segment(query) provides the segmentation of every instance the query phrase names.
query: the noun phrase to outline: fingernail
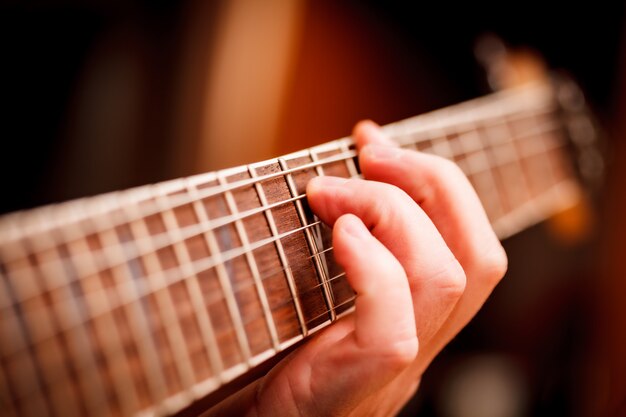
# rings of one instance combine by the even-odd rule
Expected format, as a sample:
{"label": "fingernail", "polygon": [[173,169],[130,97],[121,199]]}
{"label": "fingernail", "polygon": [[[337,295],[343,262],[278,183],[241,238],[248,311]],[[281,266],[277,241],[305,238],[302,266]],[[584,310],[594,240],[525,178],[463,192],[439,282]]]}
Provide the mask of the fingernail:
{"label": "fingernail", "polygon": [[394,147],[375,144],[369,144],[364,147],[361,152],[370,158],[375,159],[395,159],[399,158],[402,154],[402,149]]}

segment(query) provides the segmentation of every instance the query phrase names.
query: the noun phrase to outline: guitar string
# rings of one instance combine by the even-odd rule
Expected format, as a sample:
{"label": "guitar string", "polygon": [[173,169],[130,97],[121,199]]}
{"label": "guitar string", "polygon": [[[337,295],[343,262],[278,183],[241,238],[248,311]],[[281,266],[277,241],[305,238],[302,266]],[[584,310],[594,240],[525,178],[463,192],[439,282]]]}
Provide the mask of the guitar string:
{"label": "guitar string", "polygon": [[[138,250],[138,241],[130,241],[91,252],[72,254],[69,260],[80,263],[80,258],[87,256],[95,259],[95,265],[103,265],[95,270],[89,272],[94,275],[99,275],[111,269],[121,266],[148,254]],[[201,235],[211,230],[204,228],[202,224],[195,224],[180,229],[179,239],[175,241],[168,237],[167,233],[162,233],[149,238],[142,238],[142,240],[149,239],[158,243],[151,248],[150,253],[170,246],[176,243],[180,243],[192,237]],[[254,242],[248,250],[241,247],[232,248],[221,253],[221,262],[230,261],[249,252],[283,239],[292,234],[306,229],[304,227],[291,230],[277,236],[273,236]],[[192,267],[194,263],[201,271],[217,266],[217,261],[212,257],[192,262]],[[81,279],[77,277],[68,283],[57,282],[56,285],[50,285],[50,291],[65,285],[69,285]],[[125,256],[121,257],[119,261],[111,261],[111,254],[113,252],[124,252]],[[54,258],[37,265],[42,267],[49,263],[61,263],[66,259]],[[539,152],[524,155],[524,159],[549,152],[553,149],[543,149]],[[506,165],[507,161],[503,164],[493,164],[488,168],[482,171],[487,171]],[[37,295],[25,296],[15,302],[22,303]],[[11,305],[0,306],[0,312],[11,307]],[[543,134],[550,130],[542,130],[538,132],[532,134]],[[319,222],[307,226],[310,227],[316,226]],[[475,175],[481,172],[477,171],[469,174]],[[13,272],[19,272],[18,268]]]}
{"label": "guitar string", "polygon": [[[80,262],[81,258],[87,256],[95,259],[95,265],[102,265],[93,271],[86,268],[93,275],[101,274],[109,270],[123,265],[133,260],[139,259],[149,253],[138,250],[140,241],[149,240],[154,243],[149,254],[159,250],[184,241],[193,237],[199,236],[214,229],[207,228],[201,223],[179,229],[179,238],[174,242],[166,232],[136,241],[130,241],[105,247],[99,250],[83,253],[72,253],[69,259],[74,262]],[[232,248],[221,253],[221,261],[228,261],[265,246],[273,243],[301,230],[293,229],[277,236],[271,236],[253,243],[250,250],[246,250],[242,247]],[[202,270],[216,266],[218,262],[212,257],[196,261]],[[54,290],[64,285],[69,285],[81,279],[78,277],[67,283],[58,282],[50,284],[50,289]],[[475,175],[483,171],[489,171],[508,164],[508,161],[503,164],[492,164],[486,169],[469,173],[469,175]],[[64,259],[52,258],[39,264],[39,267],[50,266],[47,264],[62,263]],[[526,158],[547,153],[553,149],[543,149],[538,152],[525,154],[522,158]],[[15,302],[22,303],[37,295],[37,294],[23,296]],[[552,130],[533,131],[533,135],[546,133]],[[0,306],[0,312],[11,307],[11,304]],[[118,253],[124,252],[124,257],[112,256],[114,251]],[[260,211],[264,211],[268,208],[259,207]],[[15,268],[14,273],[22,271]],[[297,198],[305,198],[305,194]],[[296,197],[289,200],[295,201]],[[29,268],[25,266],[23,270]],[[117,260],[110,259],[115,257]]]}
{"label": "guitar string", "polygon": [[[331,323],[337,319],[333,320],[329,314],[333,310],[335,310],[354,302],[357,298],[356,293],[354,296],[350,297],[342,302],[333,306],[333,307],[329,309],[324,311],[316,316],[307,320],[306,324],[314,323],[318,319],[325,316],[328,318],[321,324],[327,323]],[[345,271],[329,279],[329,282],[333,281],[341,277],[345,276]],[[319,284],[311,289],[319,288],[323,284]],[[331,246],[329,249],[322,251],[323,252],[333,249]],[[317,326],[321,325],[319,322]],[[315,328],[319,330],[319,327]],[[290,303],[291,301],[286,302]]]}
{"label": "guitar string", "polygon": [[[304,198],[305,194],[297,196],[264,206],[260,206],[234,215],[229,215],[210,220],[199,227],[197,223],[191,226],[184,227],[179,229],[184,240],[197,236],[204,231],[213,231],[221,227],[227,226],[235,222]],[[519,141],[525,137],[547,133],[554,128],[553,124],[544,123],[544,126],[536,127],[529,131],[517,134],[511,142]],[[150,217],[151,215],[160,213],[165,209],[161,208],[159,212],[155,213],[148,211],[148,213],[142,212],[143,216],[122,217],[123,221],[115,222],[109,222],[110,226],[108,230]],[[164,241],[154,245],[156,250],[169,246],[169,242],[166,231],[149,237],[141,237],[138,241],[149,240],[153,243]],[[102,230],[93,231],[93,226],[87,230],[80,232],[78,236],[67,237],[66,242],[70,243],[101,232]],[[129,259],[146,254],[140,253],[134,254],[133,248],[123,247],[133,245],[128,243],[121,243],[123,250],[132,254]],[[344,162],[352,156],[351,152],[350,154],[335,155],[343,158],[328,162],[321,160],[325,164],[336,162]],[[12,256],[5,256],[3,262],[7,264],[20,258],[19,253]],[[98,256],[100,252],[109,252],[113,249],[107,246],[94,251],[91,255]],[[41,245],[34,254],[43,252],[56,247]],[[467,155],[466,151],[452,153],[449,158],[454,158]],[[404,147],[412,146],[417,143],[406,141],[399,144]],[[438,138],[424,139],[433,142]],[[67,227],[76,224],[72,222]],[[468,172],[469,176],[475,172]],[[48,262],[55,262],[54,259]],[[428,152],[428,148],[423,150]],[[124,263],[127,259],[119,263]]]}
{"label": "guitar string", "polygon": [[[286,170],[263,175],[252,179],[246,179],[223,185],[200,189],[198,195],[193,198],[185,194],[168,195],[169,205],[168,209],[173,209],[197,201],[220,195],[227,191],[231,191],[287,175],[335,162],[341,162],[347,158],[356,156],[355,152],[351,151],[354,155],[336,155]],[[73,214],[76,218],[71,221],[76,223],[86,219],[79,217],[90,215],[92,211],[96,211],[99,216],[108,215],[113,217],[112,227],[117,226],[140,219],[142,216],[130,218],[116,214],[117,205],[103,207],[98,205],[104,197],[116,197],[120,199],[133,199],[134,194],[139,194],[148,186],[144,186],[103,196],[99,196],[37,209],[30,213],[20,213],[27,218],[17,218],[17,222],[28,223],[28,216],[34,212],[47,210],[60,212],[71,207],[63,207],[74,203],[91,204],[90,208]],[[453,132],[448,132],[449,126],[437,126],[437,120],[431,121],[432,129],[444,135],[470,133],[478,128],[487,128],[520,120],[529,119],[556,111],[556,107],[550,101],[521,110],[517,113],[507,114],[499,107],[495,116],[490,119],[475,119],[466,122],[466,126],[461,126],[470,129],[462,130],[456,125]],[[405,142],[399,141],[402,146],[413,144],[434,139],[428,136],[419,136],[429,131],[428,123],[422,123],[412,127],[419,119],[427,114],[395,123],[382,127],[401,140],[408,137]],[[67,226],[68,223],[54,224],[55,216],[47,216],[44,222],[39,223],[43,230],[36,230],[31,233],[45,233],[54,228]],[[144,218],[161,212],[163,208],[152,201],[141,201],[152,207],[144,207],[142,214]],[[190,178],[214,175],[218,174],[214,172]],[[85,233],[98,233],[98,230],[92,230]],[[280,158],[265,162],[274,163]],[[340,139],[329,144],[335,143],[339,146]],[[466,111],[465,113],[471,114],[474,112]],[[140,201],[128,201],[136,203]],[[29,228],[27,223],[24,227]],[[26,229],[24,234],[29,233]]]}
{"label": "guitar string", "polygon": [[[303,195],[277,202],[265,207],[262,206],[236,215],[225,216],[221,218],[208,220],[208,225],[203,225],[204,229],[214,230],[240,220],[305,197]],[[110,227],[113,228],[134,222],[159,213],[163,211],[163,207],[158,210],[145,210],[136,216],[129,218],[116,211],[109,213],[118,219],[108,222]],[[84,226],[78,236],[68,237],[67,243],[95,234],[104,232],[93,227],[93,223],[89,223],[86,228]],[[324,165],[336,162],[342,162],[352,157],[352,152],[345,154],[333,155],[333,157],[318,161],[316,165]],[[424,137],[417,140],[410,138],[404,141],[400,141],[400,146],[410,146],[415,145],[421,141],[433,141],[437,139]],[[204,200],[207,196],[201,195],[196,198],[185,198],[184,202],[175,202],[166,209],[172,209],[193,201]],[[302,169],[309,169],[308,165],[299,167],[278,173],[277,177],[285,175],[295,170]],[[190,226],[185,239],[193,237],[201,233],[201,231],[193,231]],[[18,259],[20,255],[4,256],[4,262],[9,263]],[[255,181],[249,181],[249,184],[259,183],[263,181],[267,176],[256,177]],[[37,250],[40,253],[55,247],[38,247]],[[78,220],[67,224],[66,230],[72,225],[82,222]],[[168,242],[165,238],[165,243],[156,246],[157,248],[168,246]],[[459,152],[450,156],[455,157],[464,155],[464,152]],[[106,247],[98,250],[103,251],[111,251],[111,248]],[[160,236],[156,235],[149,238],[158,240]],[[543,132],[533,132],[530,134],[539,134]],[[471,130],[463,133],[471,133]],[[536,114],[529,117],[536,117]],[[400,135],[401,138],[407,135]],[[139,257],[145,254],[138,254]],[[128,250],[128,248],[123,248],[123,250]],[[86,213],[90,210],[84,210]],[[180,229],[182,233],[184,229]],[[130,251],[132,254],[132,247]]]}
{"label": "guitar string", "polygon": [[[525,155],[525,157],[529,157],[529,155]],[[182,277],[183,280],[185,277]],[[318,225],[316,224],[312,226]],[[272,242],[267,242],[270,243]]]}
{"label": "guitar string", "polygon": [[[323,315],[327,314],[327,313],[331,310],[328,310],[324,313],[320,315]],[[339,305],[336,305],[338,306],[335,306],[336,309]],[[335,280],[337,277],[334,277]],[[316,286],[319,287],[319,286],[320,285]],[[310,319],[313,320],[315,319]],[[309,322],[308,320],[307,323]],[[314,289],[313,287],[312,289]],[[290,302],[289,300],[288,302]]]}
{"label": "guitar string", "polygon": [[[319,319],[325,316],[330,318],[324,322],[331,322],[330,317],[331,311],[336,310],[350,303],[356,299],[356,294],[335,305],[330,309],[324,307],[322,312],[305,320],[305,326],[314,323]],[[178,316],[160,322],[160,328],[164,331],[172,327],[179,327],[182,317]],[[49,375],[46,379],[46,384],[50,386],[63,382],[68,381],[69,376],[54,373],[54,377]],[[44,339],[32,342],[37,343],[43,343],[49,340],[57,338],[61,334],[71,331],[73,329],[61,329],[60,331]],[[285,306],[293,303],[293,299],[291,298],[273,307],[272,312]],[[245,326],[262,317],[262,315],[248,317],[241,323]],[[329,278],[328,282],[331,283],[345,276],[345,271]],[[313,290],[320,288],[324,284],[319,284],[310,288],[297,295],[301,296]],[[79,363],[74,363],[73,367],[78,374],[85,370]],[[120,359],[126,355],[123,351],[117,351],[109,360],[113,361],[116,355]],[[27,347],[13,352],[9,355],[18,355],[26,351],[31,351]],[[18,400],[29,395],[31,392],[22,392]],[[219,342],[215,347],[221,352]],[[227,371],[228,367],[222,370],[222,372]],[[218,336],[224,332],[215,334]],[[207,308],[212,304],[208,303]],[[281,351],[281,348],[275,351]],[[324,323],[316,323],[319,325]]]}
{"label": "guitar string", "polygon": [[[261,208],[262,210],[266,210],[268,208]],[[281,172],[280,175],[283,175],[284,173],[285,172]],[[426,140],[428,140],[428,138],[423,139]],[[126,261],[128,261],[127,259]]]}
{"label": "guitar string", "polygon": [[[323,315],[324,315],[328,313],[328,311],[322,314]],[[315,319],[310,319],[312,320],[316,319],[314,318]],[[330,310],[329,309],[329,311],[330,311]]]}
{"label": "guitar string", "polygon": [[[327,314],[328,313],[324,313],[323,315]],[[349,302],[348,300],[347,302]]]}
{"label": "guitar string", "polygon": [[[168,288],[174,284],[188,278],[188,276],[181,274],[174,275],[172,269],[164,272],[165,285],[161,287],[152,287],[150,291],[144,286],[140,286],[135,289],[136,296],[125,301],[120,295],[121,291],[119,291],[121,286],[131,285],[133,283],[125,282],[117,286],[103,287],[95,291],[86,292],[76,296],[85,298],[85,303],[92,306],[97,305],[94,301],[97,297],[106,297],[109,301],[106,310],[81,317],[73,317],[74,321],[71,324],[65,323],[65,327],[56,332],[58,334],[71,331],[77,327],[85,325],[88,321],[97,319],[117,309],[125,308],[134,303],[138,302],[157,291]],[[50,308],[56,308],[56,304],[63,303],[63,300],[58,300],[50,305],[42,306],[36,309],[29,310],[28,314],[33,322],[40,322],[36,316],[46,315]],[[279,273],[284,272],[288,269],[292,270],[300,265],[287,265],[286,267],[278,268],[263,275],[263,281]],[[331,251],[333,246],[305,257],[301,258],[298,262],[304,262]],[[252,281],[245,284],[240,284],[233,288],[234,293],[239,292],[253,285]],[[57,336],[53,334],[43,338],[34,339],[32,344],[41,343]],[[298,295],[305,294],[308,289],[313,290],[321,286],[321,283],[299,292]],[[207,300],[207,304],[213,303],[223,298],[223,293],[221,298]],[[199,271],[195,271],[196,275],[203,272],[204,270]],[[5,317],[7,312],[3,312]]]}
{"label": "guitar string", "polygon": [[[328,319],[321,323],[317,323],[316,327],[322,324],[332,322],[330,315],[331,310],[336,310],[348,305],[356,300],[357,296],[353,295],[347,299],[333,306],[333,309],[328,309],[319,314],[310,318],[305,321],[305,326],[314,323],[319,319],[328,316]],[[71,382],[71,380],[64,376],[60,378],[58,373],[55,373],[53,377],[48,376],[45,383],[49,386],[53,386],[57,384]],[[170,326],[179,326],[179,320],[170,320],[162,322],[163,329]],[[92,406],[96,406],[104,403],[108,399],[102,398],[103,399],[93,401]],[[243,323],[244,326],[249,324],[260,317],[247,318]],[[32,392],[22,392],[20,397],[15,397],[18,401],[25,397],[29,396]],[[345,273],[341,273],[328,280],[331,282],[344,276]],[[195,384],[203,382],[203,381],[198,381],[190,387],[183,388],[180,392],[187,391],[192,388]],[[75,364],[75,371],[79,373],[85,369]],[[121,357],[125,357],[124,351],[118,351],[115,356]],[[293,302],[293,299],[281,304],[278,308]],[[238,365],[235,365],[229,368],[222,369],[222,373],[226,372],[233,367]],[[167,397],[155,399],[159,401],[167,400]],[[222,356],[221,348],[218,343],[216,347],[220,352]],[[273,349],[277,352],[281,352],[283,348]],[[216,374],[213,378],[220,378]],[[23,352],[23,350],[15,353],[16,354]],[[317,330],[314,328],[308,331]],[[111,360],[116,359],[114,356]],[[204,381],[208,380],[207,377]],[[134,376],[134,374],[129,376]]]}
{"label": "guitar string", "polygon": [[[96,297],[103,296],[102,291],[110,298],[110,293],[116,294],[114,298],[120,299],[120,297],[122,287],[130,284],[126,282],[121,283],[121,284],[97,291],[94,291],[84,295],[86,297],[90,297],[91,299],[85,301],[91,305],[95,305],[94,301]],[[171,285],[187,278],[188,277],[181,274],[177,274],[174,272],[180,272],[178,267],[174,271],[170,270],[163,272],[165,279],[163,288],[167,288]],[[107,314],[113,309],[119,307],[124,307],[132,303],[140,300],[145,296],[150,294],[151,292],[147,290],[146,294],[139,292],[137,297],[123,302],[98,314],[94,314],[84,319],[86,321],[90,319],[94,319],[102,315]],[[286,269],[287,268],[281,268],[264,275],[261,280],[264,280]],[[66,327],[68,331],[76,326],[82,325],[82,322],[78,322]],[[317,253],[301,260],[307,260],[320,255]],[[203,269],[194,271],[197,274],[207,269]],[[309,226],[310,227],[318,226],[319,222],[316,223]],[[29,314],[34,314],[38,311],[30,311]],[[162,288],[160,287],[152,290],[159,290]],[[144,278],[145,279],[149,279],[149,276]],[[235,291],[239,291],[238,287]],[[39,310],[46,310],[42,308]]]}

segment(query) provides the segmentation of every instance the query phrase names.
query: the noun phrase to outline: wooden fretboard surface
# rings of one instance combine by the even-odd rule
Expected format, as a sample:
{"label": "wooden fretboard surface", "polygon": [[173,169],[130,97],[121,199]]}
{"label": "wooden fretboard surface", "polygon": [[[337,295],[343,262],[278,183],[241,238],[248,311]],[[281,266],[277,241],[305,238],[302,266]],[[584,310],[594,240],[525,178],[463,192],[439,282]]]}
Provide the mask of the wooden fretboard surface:
{"label": "wooden fretboard surface", "polygon": [[[304,193],[306,183],[316,175],[360,176],[353,142],[347,138],[265,162],[7,215],[0,220],[0,410],[3,415],[54,416],[172,414],[352,310],[354,295],[334,260],[329,230],[309,212]],[[480,196],[497,233],[504,238],[573,204],[580,193],[564,150],[567,144],[559,108],[550,85],[539,84],[496,94],[390,125],[384,129],[403,146],[453,159],[463,168]]]}

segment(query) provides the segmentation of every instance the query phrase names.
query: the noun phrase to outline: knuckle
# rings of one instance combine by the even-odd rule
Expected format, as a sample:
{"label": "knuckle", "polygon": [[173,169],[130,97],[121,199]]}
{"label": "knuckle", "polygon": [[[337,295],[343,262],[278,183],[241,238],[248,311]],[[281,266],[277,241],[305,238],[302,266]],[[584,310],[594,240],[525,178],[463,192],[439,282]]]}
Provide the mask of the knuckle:
{"label": "knuckle", "polygon": [[407,201],[411,199],[404,190],[393,184],[383,183],[378,183],[378,190],[382,196],[384,196],[387,202],[403,201]]}
{"label": "knuckle", "polygon": [[446,178],[456,178],[460,176],[465,177],[464,173],[461,169],[454,161],[441,157],[437,156],[433,156],[432,163],[433,161],[431,173],[432,177],[436,180]]}
{"label": "knuckle", "polygon": [[459,262],[455,259],[454,259],[448,263],[436,276],[437,284],[443,295],[453,301],[458,300],[464,293],[466,286],[466,274]]}
{"label": "knuckle", "polygon": [[481,276],[482,276],[484,281],[489,285],[493,286],[497,285],[504,276],[508,267],[508,259],[506,253],[500,244],[498,243],[489,251],[480,257],[479,267]]}
{"label": "knuckle", "polygon": [[414,362],[417,357],[419,349],[419,345],[417,337],[416,336],[403,340],[389,343],[386,348],[384,353],[381,355],[386,367],[389,369],[399,371],[407,367]]}
{"label": "knuckle", "polygon": [[371,191],[371,195],[376,197],[366,209],[370,212],[376,212],[378,218],[385,220],[395,219],[404,215],[407,209],[413,206],[414,202],[406,192],[400,188],[392,184],[382,183],[376,183]]}
{"label": "knuckle", "polygon": [[450,189],[451,184],[467,183],[467,177],[460,167],[454,162],[439,156],[433,155],[425,155],[428,159],[428,163],[422,166],[421,177],[422,181],[416,181],[414,185],[416,194],[422,196],[424,200],[430,201],[432,200],[451,197],[444,191]]}

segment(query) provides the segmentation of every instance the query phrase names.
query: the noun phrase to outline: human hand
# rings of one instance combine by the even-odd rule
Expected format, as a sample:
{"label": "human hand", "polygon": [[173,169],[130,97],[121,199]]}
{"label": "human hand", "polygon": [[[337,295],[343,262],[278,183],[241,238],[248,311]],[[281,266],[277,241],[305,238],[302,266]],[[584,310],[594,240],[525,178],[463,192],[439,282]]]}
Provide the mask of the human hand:
{"label": "human hand", "polygon": [[455,164],[439,157],[397,148],[373,122],[361,122],[355,127],[354,136],[360,151],[359,161],[365,180],[317,177],[306,187],[309,204],[318,217],[333,227],[334,258],[345,268],[347,279],[357,294],[355,312],[322,331],[284,360],[267,375],[218,407],[215,411],[262,416],[284,415],[303,416],[326,416],[389,415],[395,413],[414,394],[423,373],[434,357],[472,318],[505,272],[507,263],[506,256],[469,181]]}

